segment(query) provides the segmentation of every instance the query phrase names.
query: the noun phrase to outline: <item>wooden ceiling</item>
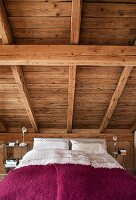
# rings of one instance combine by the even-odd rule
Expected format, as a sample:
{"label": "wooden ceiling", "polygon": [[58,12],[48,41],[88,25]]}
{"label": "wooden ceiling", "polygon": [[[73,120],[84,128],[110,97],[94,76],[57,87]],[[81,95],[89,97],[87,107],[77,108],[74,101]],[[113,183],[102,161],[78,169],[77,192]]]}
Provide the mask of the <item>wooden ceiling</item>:
{"label": "wooden ceiling", "polygon": [[[27,127],[30,132],[41,132],[42,130],[54,129],[59,130],[63,129],[70,133],[76,129],[89,129],[96,133],[110,132],[115,133],[115,130],[130,132],[135,131],[136,127],[136,47],[133,46],[136,38],[136,0],[86,0],[82,2],[81,0],[47,0],[4,0],[0,2],[1,13],[0,16],[0,35],[1,39],[0,56],[0,120],[1,132],[19,132],[23,126]],[[88,46],[90,45],[100,45],[98,46]],[[112,45],[107,47],[103,45]]]}
{"label": "wooden ceiling", "polygon": [[[71,18],[72,2],[69,0],[8,0],[4,0],[4,3],[8,18],[15,42],[18,44],[70,44],[71,22]],[[82,16],[80,32],[80,37],[79,44],[110,45],[133,45],[136,35],[136,9],[135,0],[84,0],[82,8]],[[74,13],[77,12],[75,8]]]}

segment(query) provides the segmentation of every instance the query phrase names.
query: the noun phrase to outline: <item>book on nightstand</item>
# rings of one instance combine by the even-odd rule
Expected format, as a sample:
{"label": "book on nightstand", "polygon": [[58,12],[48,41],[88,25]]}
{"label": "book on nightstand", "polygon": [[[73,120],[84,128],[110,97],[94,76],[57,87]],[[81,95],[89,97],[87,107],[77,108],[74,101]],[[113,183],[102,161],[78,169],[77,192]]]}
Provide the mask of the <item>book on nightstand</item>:
{"label": "book on nightstand", "polygon": [[8,168],[9,167],[16,167],[18,163],[18,160],[14,159],[9,159],[7,161],[6,159],[5,166],[6,167]]}
{"label": "book on nightstand", "polygon": [[127,152],[126,149],[122,148],[119,148],[118,150],[118,154],[123,155],[125,156]]}

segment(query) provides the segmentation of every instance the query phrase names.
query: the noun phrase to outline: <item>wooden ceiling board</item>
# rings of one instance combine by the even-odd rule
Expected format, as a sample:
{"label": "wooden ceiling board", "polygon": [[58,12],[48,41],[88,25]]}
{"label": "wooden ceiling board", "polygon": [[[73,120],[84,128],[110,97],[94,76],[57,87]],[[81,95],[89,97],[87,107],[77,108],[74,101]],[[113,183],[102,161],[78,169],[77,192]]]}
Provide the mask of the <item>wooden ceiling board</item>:
{"label": "wooden ceiling board", "polygon": [[23,69],[24,75],[31,100],[31,101],[35,114],[39,126],[46,128],[48,127],[51,128],[55,127],[56,128],[66,128],[66,121],[68,95],[68,67],[50,67],[46,66],[42,67],[32,66],[30,68],[24,65]]}
{"label": "wooden ceiling board", "polygon": [[83,6],[82,21],[81,25],[80,44],[92,44],[111,45],[109,44],[118,45],[133,45],[134,41],[136,37],[136,1],[135,4],[131,4],[129,1],[126,3],[122,1],[118,2],[119,3],[113,1],[109,3],[105,3],[107,2],[106,0],[104,4],[102,0],[96,3],[95,3],[91,1],[89,2],[88,0],[88,3],[84,3]]}
{"label": "wooden ceiling board", "polygon": [[[71,5],[72,5],[70,1],[61,1],[63,2],[55,1],[51,1],[47,2],[43,1],[26,1],[25,3],[22,1],[4,1],[7,14],[10,25],[15,41],[18,45],[20,43],[29,44],[39,44],[39,42],[42,44],[69,44],[70,38],[70,25],[71,9]],[[28,38],[28,42],[26,41]]]}
{"label": "wooden ceiling board", "polygon": [[[106,67],[90,67],[92,68],[86,67],[78,67],[77,70],[76,88],[75,99],[74,115],[73,126],[75,128],[99,128],[99,126],[102,120],[107,108],[113,93],[116,87],[122,68],[117,67],[116,69],[111,67],[112,68]],[[107,83],[108,81],[109,85]]]}
{"label": "wooden ceiling board", "polygon": [[136,82],[136,68],[134,67],[128,79],[127,83],[121,96],[119,100],[119,102],[114,112],[110,122],[108,128],[112,128],[116,126],[116,127],[119,126],[121,128],[131,128],[136,119],[136,114],[135,116],[136,110],[136,100],[135,102],[136,96],[136,92],[135,88]]}
{"label": "wooden ceiling board", "polygon": [[[70,25],[71,9],[72,5],[71,1],[47,1],[49,2],[41,1],[4,1],[8,17],[13,35],[16,43],[19,44],[70,44]],[[129,1],[124,0],[118,1],[116,0],[110,1],[84,1],[83,6],[81,25],[80,44],[96,44],[105,45],[133,45],[134,41],[136,37],[136,4],[135,0]]]}
{"label": "wooden ceiling board", "polygon": [[50,17],[48,16],[55,17],[70,17],[71,13],[71,2],[48,2],[44,1],[43,3],[42,1],[36,2],[32,2],[34,1],[28,2],[26,1],[25,3],[21,1],[20,2],[16,2],[12,1],[14,2],[5,2],[5,6],[7,11],[8,16],[11,17],[29,17],[33,16],[38,17],[45,17],[43,16]]}
{"label": "wooden ceiling board", "polygon": [[13,126],[20,127],[20,124],[24,125],[26,124],[30,126],[28,127],[31,127],[28,117],[19,93],[17,83],[16,85],[15,80],[12,72],[11,67],[7,66],[0,66],[0,118],[4,120],[5,124],[9,127],[15,127]]}

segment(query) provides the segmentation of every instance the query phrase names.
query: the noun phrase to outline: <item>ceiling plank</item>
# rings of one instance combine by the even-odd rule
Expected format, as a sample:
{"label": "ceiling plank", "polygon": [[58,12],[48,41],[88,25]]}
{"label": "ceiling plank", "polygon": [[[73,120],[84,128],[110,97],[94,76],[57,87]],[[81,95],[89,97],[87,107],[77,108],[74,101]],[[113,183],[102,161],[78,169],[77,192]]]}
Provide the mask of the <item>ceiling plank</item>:
{"label": "ceiling plank", "polygon": [[78,65],[83,66],[81,65],[102,66],[136,66],[136,46],[112,46],[78,45],[1,45],[0,48],[0,65],[37,65],[35,66],[42,65],[59,66],[74,65]]}
{"label": "ceiling plank", "polygon": [[[33,109],[31,105],[28,90],[25,81],[22,69],[20,66],[12,66],[11,69],[12,67],[13,74],[17,84],[18,84],[19,91],[23,101],[25,107],[29,118],[32,125],[32,126],[37,133],[38,131],[38,126],[35,117]],[[0,28],[2,39],[2,43],[6,45],[9,44],[13,44],[14,42],[10,27],[8,21],[6,14],[6,13],[2,0],[0,0]]]}
{"label": "ceiling plank", "polygon": [[107,110],[100,126],[99,130],[100,134],[101,132],[105,132],[104,131],[108,125],[110,120],[117,105],[120,97],[124,89],[130,74],[133,68],[131,65],[131,67],[125,66],[122,72],[116,88],[114,93],[112,97]]}
{"label": "ceiling plank", "polygon": [[13,39],[10,27],[8,21],[6,14],[6,12],[4,8],[4,6],[2,0],[0,0],[0,32],[3,44],[11,44],[13,43]]}
{"label": "ceiling plank", "polygon": [[2,120],[0,120],[0,128],[4,131],[2,132],[7,132],[7,127],[4,121]]}
{"label": "ceiling plank", "polygon": [[[67,119],[67,132],[70,133],[72,132],[72,123],[73,119],[74,101],[75,91],[76,73],[76,65],[70,65],[69,68],[69,79],[68,96],[68,102]],[[72,3],[71,21],[71,28],[70,43],[73,44],[78,44],[79,42],[80,29],[81,21],[81,16],[82,4],[82,0],[73,0]]]}
{"label": "ceiling plank", "polygon": [[38,132],[38,127],[34,112],[32,107],[28,91],[24,77],[23,71],[21,67],[22,66],[12,66],[11,69],[12,67],[12,71],[17,84],[18,84],[18,88],[24,104],[26,110],[30,121],[33,128],[34,128],[35,132]]}

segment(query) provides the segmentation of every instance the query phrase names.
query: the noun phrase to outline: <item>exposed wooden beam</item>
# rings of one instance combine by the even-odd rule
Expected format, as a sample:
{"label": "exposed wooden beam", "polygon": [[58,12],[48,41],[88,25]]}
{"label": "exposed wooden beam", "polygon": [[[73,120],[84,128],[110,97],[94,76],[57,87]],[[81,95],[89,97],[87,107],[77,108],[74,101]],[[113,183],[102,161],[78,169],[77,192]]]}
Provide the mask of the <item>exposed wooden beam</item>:
{"label": "exposed wooden beam", "polygon": [[2,0],[0,0],[0,33],[2,40],[3,44],[11,44],[13,43],[13,39],[12,35],[8,21],[6,14],[6,13]]}
{"label": "exposed wooden beam", "polygon": [[128,66],[124,67],[123,71],[122,72],[116,88],[114,93],[112,97],[109,105],[105,115],[100,126],[99,130],[100,132],[104,132],[104,131],[108,125],[111,118],[116,107],[120,97],[125,87],[126,83],[133,68],[132,66],[130,67],[126,67]]}
{"label": "exposed wooden beam", "polygon": [[[76,72],[76,65],[72,65],[70,66],[69,67],[69,79],[68,96],[68,102],[67,119],[67,132],[70,133],[72,132],[72,124],[73,118],[74,102],[75,90]],[[73,44],[78,44],[79,42],[80,29],[81,19],[81,18],[82,0],[72,0],[72,4],[71,21],[71,32],[70,43]]]}
{"label": "exposed wooden beam", "polygon": [[71,20],[71,30],[70,43],[73,44],[78,44],[79,42],[80,29],[81,19],[82,2],[82,0],[72,0],[72,5]]}
{"label": "exposed wooden beam", "polygon": [[67,119],[67,132],[70,133],[72,132],[72,126],[73,116],[74,102],[75,88],[76,72],[76,66],[72,66],[74,65],[70,66],[69,67],[69,81],[68,96],[68,104]]}
{"label": "exposed wooden beam", "polygon": [[29,95],[28,91],[24,77],[24,75],[21,67],[19,66],[12,66],[11,69],[12,67],[13,74],[17,84],[18,84],[18,88],[23,101],[25,107],[30,121],[32,125],[32,126],[37,133],[38,131],[38,126],[36,121],[34,112],[31,104]]}
{"label": "exposed wooden beam", "polygon": [[3,131],[3,132],[7,132],[7,127],[4,121],[1,119],[0,122],[0,129],[4,130]]}
{"label": "exposed wooden beam", "polygon": [[0,65],[37,65],[35,66],[42,65],[59,66],[74,65],[78,65],[105,66],[136,66],[136,46],[105,46],[85,45],[0,45]]}
{"label": "exposed wooden beam", "polygon": [[[40,131],[37,135],[37,133],[33,133],[31,132],[26,134],[26,138],[25,136],[27,142],[29,141],[33,142],[33,138],[37,137],[58,138],[104,138],[108,141],[113,141],[113,136],[115,136],[115,133],[108,133],[100,134],[92,133],[90,128],[90,132],[87,133],[81,130],[73,130],[73,133],[67,134],[69,133],[62,133],[61,129],[58,129],[57,134],[56,132],[52,133],[50,133],[47,131],[43,132],[45,133],[40,133]],[[21,136],[20,132],[14,132],[12,133],[0,133],[0,141],[12,141],[16,139],[17,137],[20,142],[23,140],[22,139],[22,134]],[[124,133],[119,134],[119,132],[116,134],[118,138],[118,141],[124,141],[133,142],[134,140],[133,134],[124,131]],[[60,130],[61,132],[59,132]]]}

